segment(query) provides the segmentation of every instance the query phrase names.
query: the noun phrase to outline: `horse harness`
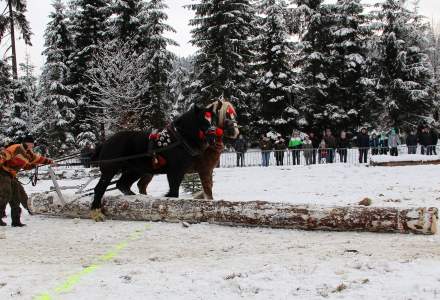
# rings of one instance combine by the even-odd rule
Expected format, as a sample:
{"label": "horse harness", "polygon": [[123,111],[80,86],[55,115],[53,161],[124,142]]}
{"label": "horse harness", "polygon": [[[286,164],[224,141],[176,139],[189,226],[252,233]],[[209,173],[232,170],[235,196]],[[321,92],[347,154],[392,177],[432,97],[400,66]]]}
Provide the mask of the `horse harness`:
{"label": "horse harness", "polygon": [[[153,161],[153,168],[158,169],[162,167],[166,164],[166,160],[159,154],[163,152],[182,145],[188,154],[192,157],[198,156],[202,154],[202,149],[195,147],[191,146],[179,132],[173,123],[171,123],[159,132],[155,130],[149,134],[148,139],[148,150],[146,156],[152,157]],[[199,139],[204,140],[209,140],[214,135],[219,135],[219,128],[210,127],[206,132],[199,131]]]}

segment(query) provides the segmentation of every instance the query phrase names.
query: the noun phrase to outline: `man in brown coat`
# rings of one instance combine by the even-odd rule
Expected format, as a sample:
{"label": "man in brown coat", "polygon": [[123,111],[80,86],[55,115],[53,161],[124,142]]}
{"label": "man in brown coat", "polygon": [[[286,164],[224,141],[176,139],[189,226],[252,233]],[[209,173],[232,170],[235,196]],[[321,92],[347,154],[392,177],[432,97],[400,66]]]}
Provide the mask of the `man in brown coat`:
{"label": "man in brown coat", "polygon": [[[53,161],[37,154],[32,151],[34,146],[34,140],[31,136],[27,136],[23,140],[21,144],[14,144],[4,149],[0,153],[0,216],[3,217],[8,202],[11,208],[12,227],[21,227],[26,225],[20,222],[21,211],[20,204],[28,210],[28,197],[23,187],[16,177],[18,172],[23,169],[25,170],[29,170],[39,165],[53,164]],[[6,223],[0,219],[0,226],[6,226]]]}

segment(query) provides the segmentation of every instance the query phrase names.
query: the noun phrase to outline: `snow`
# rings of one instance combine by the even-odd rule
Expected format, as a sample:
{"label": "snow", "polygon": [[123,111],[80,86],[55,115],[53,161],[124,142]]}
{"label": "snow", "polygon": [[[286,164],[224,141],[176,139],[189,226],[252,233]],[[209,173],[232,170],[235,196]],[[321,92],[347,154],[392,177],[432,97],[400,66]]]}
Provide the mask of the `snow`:
{"label": "snow", "polygon": [[[102,264],[95,271],[85,275],[69,290],[54,298],[71,299],[322,299],[435,299],[440,293],[440,235],[427,236],[339,232],[318,232],[228,227],[206,224],[191,225],[188,229],[178,224],[108,221],[99,224],[89,220],[71,220],[25,215],[24,220],[29,226],[20,229],[8,227],[0,229],[6,239],[0,239],[2,247],[0,281],[0,299],[28,299],[45,292],[52,292],[69,278],[91,264],[138,229],[141,237],[128,242],[126,247],[110,260]],[[215,169],[215,199],[240,200],[262,200],[295,203],[311,203],[325,205],[351,205],[366,197],[371,197],[375,206],[439,206],[440,180],[438,176],[438,166],[379,167],[351,166],[341,164],[309,166],[260,167]],[[168,189],[165,176],[157,176],[150,185],[149,193],[155,196],[163,195]],[[51,185],[51,181],[40,181],[36,187],[25,186],[28,192],[46,191]],[[86,180],[60,180],[61,186],[78,185]],[[66,195],[72,194],[74,190],[65,190]]]}

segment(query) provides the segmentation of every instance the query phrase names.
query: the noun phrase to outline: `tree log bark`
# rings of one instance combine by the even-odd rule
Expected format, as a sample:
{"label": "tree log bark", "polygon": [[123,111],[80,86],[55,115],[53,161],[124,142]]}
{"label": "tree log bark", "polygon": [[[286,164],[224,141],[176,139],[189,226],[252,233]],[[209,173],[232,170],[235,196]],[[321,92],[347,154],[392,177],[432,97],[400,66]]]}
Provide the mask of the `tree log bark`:
{"label": "tree log bark", "polygon": [[419,160],[421,161],[397,161],[381,162],[377,162],[371,161],[370,164],[372,166],[387,166],[391,167],[396,166],[403,166],[422,165],[436,165],[440,164],[440,160],[424,160],[426,161]]}
{"label": "tree log bark", "polygon": [[[104,211],[108,219],[123,220],[176,222],[184,221],[190,223],[208,222],[216,224],[236,226],[252,226],[293,229],[343,231],[360,231],[398,233],[435,234],[437,229],[438,208],[412,208],[382,207],[297,205],[259,201],[241,202],[162,198],[154,198],[144,195],[137,195],[133,196],[112,196],[104,198]],[[39,214],[73,218],[90,218],[90,202],[85,200],[69,202],[68,197],[66,206],[60,205],[54,193],[47,193],[43,194],[33,194],[30,201],[33,212]]]}

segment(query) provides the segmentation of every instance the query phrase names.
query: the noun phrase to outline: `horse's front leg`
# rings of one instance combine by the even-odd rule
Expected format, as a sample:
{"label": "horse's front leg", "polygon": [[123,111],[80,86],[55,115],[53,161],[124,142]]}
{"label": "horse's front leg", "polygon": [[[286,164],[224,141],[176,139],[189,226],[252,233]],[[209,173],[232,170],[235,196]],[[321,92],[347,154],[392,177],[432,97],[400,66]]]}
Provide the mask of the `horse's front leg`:
{"label": "horse's front leg", "polygon": [[102,212],[102,203],[101,201],[104,194],[111,181],[115,174],[113,172],[107,173],[102,172],[101,178],[100,179],[97,185],[95,186],[94,191],[94,199],[91,208],[91,217],[96,221],[104,221],[105,218],[103,213]]}
{"label": "horse's front leg", "polygon": [[185,172],[169,172],[168,174],[167,172],[167,177],[169,185],[169,192],[164,196],[169,197],[178,198],[179,196],[179,189],[184,176]]}

